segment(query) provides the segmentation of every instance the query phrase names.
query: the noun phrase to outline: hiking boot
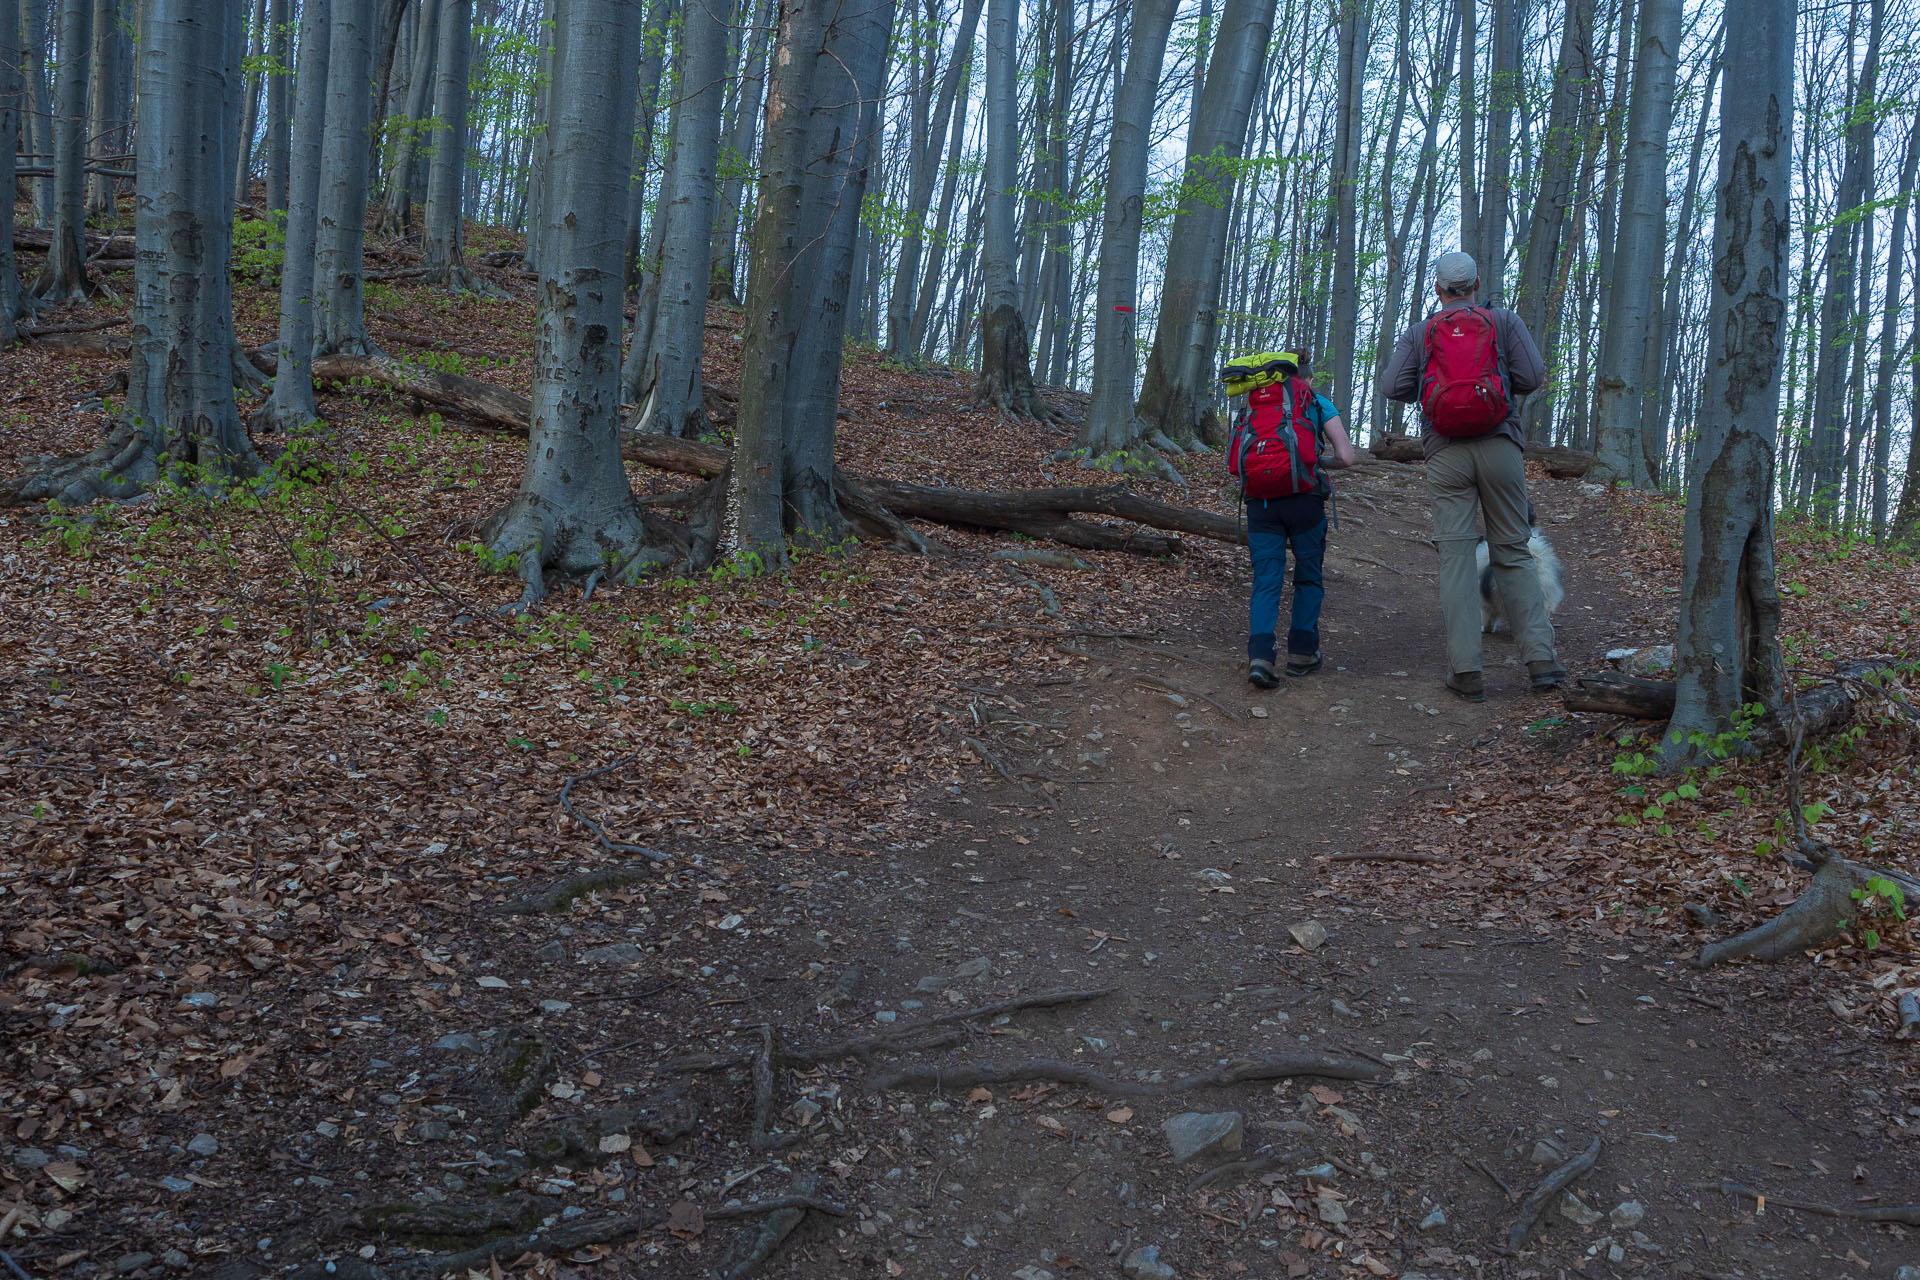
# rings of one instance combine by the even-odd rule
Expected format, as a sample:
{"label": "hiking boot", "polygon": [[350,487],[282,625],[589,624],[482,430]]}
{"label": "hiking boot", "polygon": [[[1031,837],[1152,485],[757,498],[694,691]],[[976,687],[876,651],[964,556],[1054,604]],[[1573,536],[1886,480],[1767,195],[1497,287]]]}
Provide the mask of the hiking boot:
{"label": "hiking boot", "polygon": [[1532,690],[1536,692],[1547,692],[1560,688],[1567,678],[1567,672],[1555,659],[1527,662]]}
{"label": "hiking boot", "polygon": [[1254,685],[1263,689],[1272,689],[1278,686],[1280,682],[1273,663],[1266,659],[1253,659],[1250,663],[1248,679]]}
{"label": "hiking boot", "polygon": [[1321,668],[1324,663],[1323,655],[1317,652],[1311,655],[1289,654],[1286,665],[1286,674],[1291,677],[1303,677]]}
{"label": "hiking boot", "polygon": [[1486,701],[1482,672],[1475,671],[1451,674],[1445,682],[1446,688],[1457,696],[1469,702],[1480,703]]}

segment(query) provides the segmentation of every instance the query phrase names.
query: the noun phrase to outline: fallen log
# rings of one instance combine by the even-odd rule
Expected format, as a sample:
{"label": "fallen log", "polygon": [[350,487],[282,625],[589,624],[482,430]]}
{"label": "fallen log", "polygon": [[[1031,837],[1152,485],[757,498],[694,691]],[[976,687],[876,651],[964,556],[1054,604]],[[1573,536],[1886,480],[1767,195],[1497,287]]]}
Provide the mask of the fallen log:
{"label": "fallen log", "polygon": [[[1636,677],[1613,671],[1573,678],[1562,690],[1563,707],[1569,711],[1616,715],[1645,720],[1670,720],[1675,706],[1676,682]],[[1828,681],[1800,691],[1796,696],[1798,717],[1805,733],[1826,732],[1850,721],[1854,709],[1853,684],[1889,669],[1884,659],[1843,663]],[[1757,746],[1782,746],[1792,736],[1790,719],[1770,713],[1755,726],[1749,740]]]}
{"label": "fallen log", "polygon": [[[881,514],[964,527],[1013,531],[1086,549],[1123,551],[1156,556],[1179,552],[1179,539],[1072,519],[1076,513],[1109,515],[1164,530],[1238,543],[1241,535],[1233,518],[1145,498],[1122,485],[1007,491],[974,491],[915,485],[835,470],[844,512],[866,528]],[[385,357],[334,355],[315,360],[315,380],[371,383],[451,409],[476,422],[502,432],[525,436],[530,413],[528,398],[481,380],[427,370]],[[664,470],[705,478],[721,474],[731,454],[720,446],[648,433],[628,432],[622,435],[622,457]],[[271,372],[271,353],[254,353],[255,363]]]}
{"label": "fallen log", "polygon": [[[90,258],[122,259],[131,260],[136,256],[133,236],[89,233],[85,237],[86,252]],[[52,231],[46,228],[15,227],[12,243],[16,251],[24,250],[45,253],[52,245]]]}
{"label": "fallen log", "polygon": [[[1573,479],[1584,477],[1595,464],[1595,457],[1592,453],[1563,446],[1553,446],[1528,443],[1523,448],[1525,459],[1542,465],[1549,475],[1556,478]],[[1422,438],[1414,435],[1388,434],[1376,438],[1369,446],[1369,452],[1382,460],[1409,464],[1424,462],[1425,452]]]}

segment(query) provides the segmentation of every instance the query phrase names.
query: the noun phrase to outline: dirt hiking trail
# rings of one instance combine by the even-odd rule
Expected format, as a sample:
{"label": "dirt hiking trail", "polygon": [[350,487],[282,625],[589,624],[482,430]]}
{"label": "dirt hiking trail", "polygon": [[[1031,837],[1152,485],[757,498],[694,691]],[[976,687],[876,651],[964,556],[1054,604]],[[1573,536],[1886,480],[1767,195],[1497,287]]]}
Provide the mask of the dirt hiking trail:
{"label": "dirt hiking trail", "polygon": [[[1369,460],[1344,476],[1328,554],[1323,671],[1262,693],[1244,681],[1244,576],[1204,562],[1149,628],[1061,618],[1036,591],[1031,623],[989,623],[977,643],[1068,647],[1084,660],[1028,683],[955,685],[947,725],[978,761],[969,782],[921,798],[912,832],[872,854],[710,848],[701,865],[576,881],[542,904],[425,912],[466,941],[425,956],[441,975],[479,966],[478,992],[415,1007],[345,961],[328,973],[363,1023],[305,1039],[345,1092],[276,1084],[268,1113],[211,1098],[161,1103],[160,1140],[129,1137],[109,1176],[177,1198],[84,1224],[95,1246],[64,1263],[68,1274],[146,1271],[170,1241],[195,1236],[232,1280],[332,1257],[301,1275],[418,1280],[453,1273],[964,1280],[1643,1277],[1764,1280],[1891,1276],[1920,1259],[1912,1229],[1757,1205],[1722,1184],[1853,1211],[1920,1200],[1920,1105],[1911,1052],[1828,1015],[1824,974],[1802,960],[1697,973],[1678,949],[1582,925],[1552,926],[1458,873],[1485,863],[1557,896],[1581,891],[1530,864],[1555,831],[1503,843],[1478,833],[1473,815],[1526,806],[1553,786],[1559,700],[1533,694],[1506,638],[1488,640],[1484,706],[1448,696],[1422,470]],[[1669,603],[1637,585],[1609,504],[1572,483],[1536,479],[1534,498],[1568,576],[1559,643],[1569,667],[1592,670],[1607,647],[1659,638]],[[1597,1163],[1532,1213],[1521,1200],[1598,1140]],[[1538,784],[1489,791],[1473,770],[1501,752]]]}

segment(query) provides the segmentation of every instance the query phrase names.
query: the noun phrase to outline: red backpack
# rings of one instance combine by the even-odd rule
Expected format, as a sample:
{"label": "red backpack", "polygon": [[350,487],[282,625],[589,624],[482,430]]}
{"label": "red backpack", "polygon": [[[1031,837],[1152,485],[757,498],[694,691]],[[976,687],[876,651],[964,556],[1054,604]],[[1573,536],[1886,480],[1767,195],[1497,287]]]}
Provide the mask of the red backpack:
{"label": "red backpack", "polygon": [[1421,409],[1436,434],[1453,438],[1482,436],[1498,428],[1509,416],[1510,402],[1499,358],[1496,326],[1491,312],[1479,306],[1447,308],[1428,320],[1425,333],[1426,363],[1421,384]]}
{"label": "red backpack", "polygon": [[1241,479],[1245,496],[1252,499],[1280,498],[1318,491],[1319,483],[1317,431],[1308,416],[1314,397],[1308,381],[1296,376],[1274,385],[1258,387],[1248,393],[1248,410],[1229,442],[1228,459],[1229,473]]}

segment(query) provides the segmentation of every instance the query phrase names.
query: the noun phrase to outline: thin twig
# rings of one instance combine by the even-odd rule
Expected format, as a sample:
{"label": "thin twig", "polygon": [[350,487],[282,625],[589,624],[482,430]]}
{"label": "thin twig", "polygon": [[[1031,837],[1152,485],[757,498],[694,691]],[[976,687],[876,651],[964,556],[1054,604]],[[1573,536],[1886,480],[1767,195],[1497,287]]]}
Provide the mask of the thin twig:
{"label": "thin twig", "polygon": [[[578,783],[591,780],[616,770],[632,762],[636,757],[629,755],[596,769],[581,774],[569,776],[563,784],[560,795],[563,808],[568,815],[594,835],[602,847],[610,852],[638,853],[658,863],[667,863],[675,860],[674,856],[635,844],[615,842],[608,837],[600,824],[580,813],[570,800],[571,789]],[[689,855],[686,860],[697,866],[702,865],[699,857]]]}
{"label": "thin twig", "polygon": [[1397,862],[1432,863],[1451,861],[1441,855],[1413,852],[1373,851],[1363,851],[1347,853],[1337,853],[1326,856],[1325,861],[1338,862],[1392,861]]}
{"label": "thin twig", "polygon": [[1862,1208],[1850,1208],[1764,1195],[1749,1187],[1729,1181],[1723,1181],[1718,1185],[1722,1191],[1737,1198],[1742,1196],[1777,1207],[1824,1216],[1880,1223],[1896,1223],[1920,1227],[1920,1204]]}
{"label": "thin twig", "polygon": [[788,1195],[770,1199],[705,1211],[704,1216],[707,1220],[751,1216],[794,1209],[818,1211],[835,1216],[849,1216],[851,1211],[846,1206],[805,1195]]}
{"label": "thin twig", "polygon": [[1134,677],[1135,681],[1169,692],[1192,698],[1197,698],[1208,703],[1232,720],[1238,721],[1242,719],[1241,715],[1210,695],[1185,688],[1146,673],[1137,673]]}

